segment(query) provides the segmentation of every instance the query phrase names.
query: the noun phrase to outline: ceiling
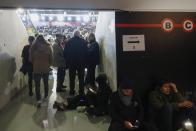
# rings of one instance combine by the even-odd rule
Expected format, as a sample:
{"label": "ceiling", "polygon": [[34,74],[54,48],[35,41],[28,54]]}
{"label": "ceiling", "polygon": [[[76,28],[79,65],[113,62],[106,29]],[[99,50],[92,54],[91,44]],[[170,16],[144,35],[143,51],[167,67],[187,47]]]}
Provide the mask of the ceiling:
{"label": "ceiling", "polygon": [[76,10],[80,9],[85,10],[117,10],[138,11],[196,11],[196,1],[194,0],[0,0],[0,7],[3,8],[35,8],[44,9],[72,9]]}

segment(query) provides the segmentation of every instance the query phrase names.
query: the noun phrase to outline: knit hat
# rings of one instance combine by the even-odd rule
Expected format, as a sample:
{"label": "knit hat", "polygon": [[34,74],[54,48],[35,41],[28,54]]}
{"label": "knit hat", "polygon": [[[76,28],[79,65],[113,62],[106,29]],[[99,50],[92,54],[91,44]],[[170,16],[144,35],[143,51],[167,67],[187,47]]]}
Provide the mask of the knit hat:
{"label": "knit hat", "polygon": [[[106,87],[108,81],[107,81],[108,79],[107,79],[107,75],[105,73],[101,73],[97,77],[95,81],[92,81],[87,84],[90,84],[92,87],[97,87],[97,84],[98,84],[99,87]],[[96,83],[97,83],[97,84]]]}
{"label": "knit hat", "polygon": [[97,82],[100,83],[106,83],[107,81],[107,75],[104,73],[100,73],[96,79]]}
{"label": "knit hat", "polygon": [[121,83],[120,86],[121,89],[134,89],[134,87],[130,80],[128,78],[124,78]]}

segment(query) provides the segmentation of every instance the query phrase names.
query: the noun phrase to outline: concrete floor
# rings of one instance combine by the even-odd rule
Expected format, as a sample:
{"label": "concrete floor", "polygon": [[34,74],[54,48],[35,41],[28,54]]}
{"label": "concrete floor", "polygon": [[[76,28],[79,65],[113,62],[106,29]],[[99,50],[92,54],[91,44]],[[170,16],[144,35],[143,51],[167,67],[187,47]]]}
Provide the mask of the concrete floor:
{"label": "concrete floor", "polygon": [[[71,110],[63,112],[57,112],[56,109],[53,109],[53,104],[55,100],[62,101],[65,97],[69,97],[68,92],[64,93],[56,93],[56,72],[53,72],[53,76],[49,82],[50,88],[49,96],[48,101],[43,101],[41,108],[39,109],[36,108],[35,103],[36,103],[35,94],[31,97],[28,96],[28,88],[25,88],[19,92],[17,96],[2,110],[0,112],[0,131],[107,131],[107,130],[109,126],[110,119],[108,116],[102,117],[95,117],[89,116],[85,113],[78,112],[77,110]],[[43,93],[43,88],[42,89],[42,95]],[[42,86],[43,87],[43,83]]]}

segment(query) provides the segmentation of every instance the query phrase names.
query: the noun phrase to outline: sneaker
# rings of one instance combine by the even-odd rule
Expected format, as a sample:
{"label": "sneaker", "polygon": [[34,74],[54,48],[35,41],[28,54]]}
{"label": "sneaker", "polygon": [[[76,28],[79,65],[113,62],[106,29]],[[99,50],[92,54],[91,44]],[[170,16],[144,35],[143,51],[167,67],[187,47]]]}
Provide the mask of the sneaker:
{"label": "sneaker", "polygon": [[64,111],[65,110],[63,104],[57,106],[57,111]]}
{"label": "sneaker", "polygon": [[39,109],[41,106],[41,101],[37,101],[36,105]]}
{"label": "sneaker", "polygon": [[55,101],[53,105],[53,108],[56,109],[58,110],[56,111],[64,111],[65,109],[64,104],[62,103],[58,103],[60,102]]}
{"label": "sneaker", "polygon": [[86,110],[86,106],[79,106],[75,109],[79,112],[85,112]]}
{"label": "sneaker", "polygon": [[56,109],[59,107],[57,106],[61,104],[60,103],[56,101],[55,101],[53,105],[53,108]]}

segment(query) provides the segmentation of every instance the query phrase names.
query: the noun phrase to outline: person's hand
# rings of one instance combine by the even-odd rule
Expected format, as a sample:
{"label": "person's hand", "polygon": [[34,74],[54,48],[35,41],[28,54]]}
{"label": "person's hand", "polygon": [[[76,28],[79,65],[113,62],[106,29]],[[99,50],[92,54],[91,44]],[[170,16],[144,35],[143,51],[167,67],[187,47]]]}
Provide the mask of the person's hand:
{"label": "person's hand", "polygon": [[193,103],[189,101],[185,101],[181,103],[179,103],[179,107],[181,107],[192,108],[193,107]]}
{"label": "person's hand", "polygon": [[92,93],[96,95],[98,93],[96,91],[91,88],[88,89],[92,92]]}
{"label": "person's hand", "polygon": [[96,95],[97,93],[97,92],[93,90],[93,92],[92,93]]}
{"label": "person's hand", "polygon": [[124,124],[127,129],[131,130],[133,126],[131,122],[127,121],[125,121]]}
{"label": "person's hand", "polygon": [[127,130],[129,130],[133,131],[139,128],[140,127],[134,127],[132,123],[128,121],[125,121],[124,124]]}
{"label": "person's hand", "polygon": [[178,93],[178,90],[175,83],[170,83],[170,86],[174,89],[172,90],[176,93]]}

